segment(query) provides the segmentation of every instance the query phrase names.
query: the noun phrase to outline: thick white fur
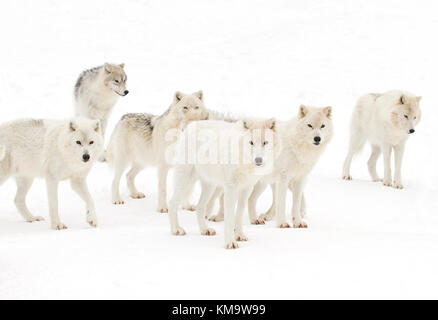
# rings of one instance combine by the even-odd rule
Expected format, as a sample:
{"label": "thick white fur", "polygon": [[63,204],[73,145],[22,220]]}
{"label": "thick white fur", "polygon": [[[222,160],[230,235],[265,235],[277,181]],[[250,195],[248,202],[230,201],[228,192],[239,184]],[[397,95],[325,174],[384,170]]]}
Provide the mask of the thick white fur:
{"label": "thick white fur", "polygon": [[[392,186],[399,189],[403,188],[401,176],[401,168],[405,145],[409,135],[421,119],[421,111],[419,105],[421,97],[417,97],[407,92],[399,91],[391,91],[383,94],[368,94],[361,97],[358,101],[352,117],[351,126],[349,151],[345,160],[343,170],[343,179],[351,180],[350,169],[351,164],[354,154],[359,151],[368,140],[372,147],[372,153],[368,162],[368,166],[369,172],[373,181],[382,181],[379,177],[376,171],[376,163],[383,150],[384,162],[384,175],[383,184],[386,186]],[[392,179],[391,166],[391,154],[394,149],[395,171],[394,179]]]}
{"label": "thick white fur", "polygon": [[143,114],[141,120],[136,119],[135,113],[130,120],[122,118],[118,123],[111,137],[107,152],[107,161],[114,166],[115,172],[112,187],[112,202],[115,204],[123,204],[124,202],[120,196],[119,187],[121,177],[126,168],[130,165],[131,169],[127,174],[127,184],[132,198],[142,198],[146,196],[143,193],[138,191],[135,185],[135,178],[142,169],[147,166],[154,166],[158,167],[158,202],[157,211],[164,213],[168,211],[167,200],[167,178],[168,172],[171,167],[166,158],[166,149],[174,142],[176,137],[172,137],[172,130],[175,134],[177,129],[184,128],[189,121],[207,119],[208,113],[204,105],[202,90],[191,94],[184,94],[180,92],[175,93],[173,102],[169,109],[163,115],[159,116],[147,115]]}
{"label": "thick white fur", "polygon": [[103,137],[105,135],[108,119],[117,101],[120,96],[126,96],[127,92],[126,87],[126,75],[124,71],[124,64],[116,65],[106,63],[101,67],[88,70],[81,74],[75,89],[75,111],[76,115],[92,119],[98,119],[101,123],[101,130]]}
{"label": "thick white fur", "polygon": [[[265,220],[271,220],[277,213],[277,227],[284,228],[291,227],[285,218],[285,207],[287,188],[289,187],[293,195],[293,202],[292,213],[293,227],[298,228],[305,228],[307,225],[303,218],[305,214],[305,208],[303,190],[306,179],[332,138],[333,130],[331,118],[331,107],[319,108],[308,107],[301,105],[298,117],[286,122],[278,124],[278,133],[281,140],[282,150],[275,163],[275,169],[271,174],[264,177],[257,183],[249,199],[248,207],[251,223],[256,224],[263,224]],[[271,209],[266,213],[257,218],[256,213],[256,204],[259,197],[266,188],[267,184],[271,184],[273,191],[273,203]],[[321,137],[320,145],[315,145],[315,137]]]}
{"label": "thick white fur", "polygon": [[[263,137],[265,137],[265,131],[271,131],[275,147],[279,148],[275,132],[275,120],[271,119],[266,121],[246,120],[233,123],[212,120],[192,122],[180,137],[178,141],[183,141],[193,134],[206,129],[214,132],[216,137],[226,136],[239,137],[241,144],[251,143],[251,155],[255,158],[247,164],[242,162],[231,164],[227,163],[205,164],[184,164],[176,166],[175,173],[174,192],[169,204],[169,217],[172,235],[185,235],[185,231],[179,226],[177,211],[183,197],[194,180],[200,179],[202,190],[199,202],[196,207],[199,227],[202,235],[214,235],[215,231],[207,226],[205,218],[208,203],[218,186],[224,190],[225,238],[225,248],[230,249],[238,248],[237,241],[244,241],[248,239],[242,230],[242,216],[253,187],[262,176],[269,173],[272,169],[273,161],[259,166],[255,165],[255,159],[263,155]],[[228,154],[228,149],[218,148],[218,159],[224,154]],[[256,135],[252,136],[252,132],[256,130],[264,130],[257,141]],[[246,142],[245,138],[248,133],[252,140]],[[210,144],[211,140],[204,143]]]}
{"label": "thick white fur", "polygon": [[[87,187],[86,178],[94,162],[103,150],[102,136],[99,121],[82,118],[74,118],[66,121],[24,119],[6,123],[0,126],[0,144],[4,154],[0,162],[0,184],[10,177],[14,177],[17,184],[17,191],[15,199],[16,207],[25,220],[30,222],[43,220],[42,217],[32,215],[26,206],[25,199],[35,177],[41,177],[46,180],[49,204],[49,210],[52,228],[60,230],[67,228],[60,220],[58,214],[58,183],[63,180],[70,179],[72,188],[86,202],[86,218],[88,223],[93,226],[98,225],[93,201]],[[89,155],[89,160],[85,163],[84,158],[85,153]]]}

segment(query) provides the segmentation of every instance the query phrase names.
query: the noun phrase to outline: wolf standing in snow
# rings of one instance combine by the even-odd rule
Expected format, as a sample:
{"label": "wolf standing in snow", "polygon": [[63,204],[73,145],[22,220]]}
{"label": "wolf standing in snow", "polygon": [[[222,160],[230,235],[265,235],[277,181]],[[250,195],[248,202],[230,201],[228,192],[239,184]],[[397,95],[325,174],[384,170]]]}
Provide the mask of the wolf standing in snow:
{"label": "wolf standing in snow", "polygon": [[[225,235],[225,248],[230,249],[238,248],[237,241],[244,241],[248,240],[242,229],[242,216],[253,187],[262,176],[268,174],[272,171],[276,155],[278,155],[280,148],[276,131],[275,119],[263,120],[248,119],[234,123],[210,120],[206,121],[199,121],[191,123],[179,138],[178,143],[184,145],[184,141],[195,139],[195,144],[200,143],[194,147],[198,150],[207,150],[212,162],[202,162],[197,159],[193,162],[183,163],[176,166],[175,175],[174,191],[169,208],[169,217],[171,228],[171,233],[175,235],[185,235],[185,231],[179,225],[177,214],[179,204],[195,179],[200,179],[202,190],[200,198],[196,207],[199,227],[202,235],[215,235],[215,230],[208,228],[205,219],[208,202],[218,186],[224,189]],[[229,162],[229,150],[237,150],[237,154],[242,154],[248,156],[248,161]],[[217,143],[219,141],[229,141],[228,136],[239,144],[233,145]],[[204,132],[207,136],[200,136]],[[189,151],[188,155],[189,159],[191,155]]]}
{"label": "wolf standing in snow", "polygon": [[58,185],[60,181],[70,179],[72,189],[86,202],[86,218],[88,223],[93,226],[97,226],[97,220],[93,201],[87,187],[86,178],[94,162],[103,150],[103,144],[99,121],[82,118],[75,118],[66,121],[50,120],[36,120],[28,119],[12,121],[0,126],[0,184],[10,177],[14,177],[17,184],[17,191],[15,199],[16,207],[25,220],[29,222],[44,220],[42,217],[32,215],[26,205],[26,196],[35,177],[43,177],[46,181],[50,215],[52,228],[59,230],[68,228],[60,220],[58,214]]}
{"label": "wolf standing in snow", "polygon": [[189,121],[204,120],[209,116],[204,104],[204,100],[202,90],[191,94],[175,93],[173,102],[169,108],[163,115],[159,116],[143,113],[127,114],[123,116],[116,126],[112,134],[108,148],[107,157],[108,162],[113,165],[115,171],[112,186],[112,203],[117,204],[123,204],[119,191],[120,179],[125,169],[130,165],[131,169],[126,175],[128,187],[132,198],[145,198],[144,194],[138,191],[135,185],[135,176],[146,166],[158,166],[158,211],[164,213],[168,211],[167,200],[167,175],[171,166],[166,159],[166,149],[173,141],[167,141],[166,134],[185,126]]}
{"label": "wolf standing in snow", "polygon": [[126,96],[129,92],[126,87],[127,77],[124,68],[124,64],[117,65],[106,63],[104,65],[83,71],[77,80],[74,91],[75,105],[75,112],[77,116],[82,116],[87,118],[100,120],[101,124],[101,130],[103,137],[105,135],[108,119],[119,96]]}
{"label": "wolf standing in snow", "polygon": [[[371,142],[372,152],[368,162],[368,169],[373,181],[382,181],[379,177],[376,171],[376,163],[383,150],[384,164],[384,174],[383,185],[390,186],[399,189],[403,188],[401,173],[402,161],[406,142],[410,134],[415,133],[415,127],[419,122],[421,118],[421,111],[419,105],[421,98],[407,92],[399,91],[392,91],[382,94],[368,94],[361,97],[358,101],[352,117],[350,137],[350,144],[348,153],[344,163],[343,172],[343,179],[351,180],[350,169],[351,164],[354,154],[360,150],[367,140]],[[394,179],[392,179],[391,166],[391,154],[394,149],[395,169]]]}
{"label": "wolf standing in snow", "polygon": [[[290,227],[285,218],[285,207],[287,188],[291,189],[293,196],[292,217],[293,227],[298,228],[306,228],[307,225],[303,218],[305,214],[305,207],[303,191],[306,179],[331,140],[333,134],[332,119],[332,107],[317,108],[300,105],[298,117],[286,122],[278,123],[278,133],[281,140],[282,150],[275,164],[275,169],[271,174],[264,177],[257,183],[249,199],[248,207],[251,223],[256,224],[262,224],[267,220],[272,220],[275,215],[277,215],[277,227],[284,228]],[[273,191],[273,203],[268,213],[261,215],[258,219],[256,216],[256,204],[259,197],[266,188],[267,184],[271,184]]]}

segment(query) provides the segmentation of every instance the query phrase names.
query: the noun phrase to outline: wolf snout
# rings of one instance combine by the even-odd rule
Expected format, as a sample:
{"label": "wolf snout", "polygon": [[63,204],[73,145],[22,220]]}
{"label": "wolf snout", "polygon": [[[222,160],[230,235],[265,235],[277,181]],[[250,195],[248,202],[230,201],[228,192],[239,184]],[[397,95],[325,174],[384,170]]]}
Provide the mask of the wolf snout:
{"label": "wolf snout", "polygon": [[90,155],[88,154],[83,154],[82,158],[84,162],[88,162],[90,159]]}
{"label": "wolf snout", "polygon": [[319,136],[315,136],[314,139],[314,143],[315,145],[319,145],[321,141],[321,137]]}
{"label": "wolf snout", "polygon": [[409,134],[413,134],[415,131],[415,129],[410,129],[409,132]]}
{"label": "wolf snout", "polygon": [[263,163],[263,158],[259,157],[256,157],[254,160],[256,165],[259,166],[261,166]]}
{"label": "wolf snout", "polygon": [[129,90],[125,90],[124,93],[125,97],[129,92]]}

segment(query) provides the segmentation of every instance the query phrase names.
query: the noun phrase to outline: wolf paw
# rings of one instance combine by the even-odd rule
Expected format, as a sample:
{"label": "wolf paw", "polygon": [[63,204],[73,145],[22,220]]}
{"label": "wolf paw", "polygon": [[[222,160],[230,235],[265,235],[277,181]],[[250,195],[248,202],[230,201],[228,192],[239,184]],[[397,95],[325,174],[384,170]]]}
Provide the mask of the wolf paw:
{"label": "wolf paw", "polygon": [[31,222],[42,221],[46,220],[43,217],[39,216],[32,216],[28,218],[26,218],[26,222]]}
{"label": "wolf paw", "polygon": [[57,230],[62,230],[67,229],[67,226],[64,224],[60,222],[56,223],[53,223],[52,225],[52,229]]}
{"label": "wolf paw", "polygon": [[227,242],[225,246],[226,249],[235,249],[239,248],[238,243],[235,241],[229,241],[231,242]]}
{"label": "wolf paw", "polygon": [[293,228],[307,228],[308,226],[306,222],[305,221],[301,221],[295,222],[294,220],[293,224]]}
{"label": "wolf paw", "polygon": [[131,194],[131,198],[136,199],[140,199],[145,198],[145,194],[141,192],[139,192]]}
{"label": "wolf paw", "polygon": [[209,218],[209,221],[218,222],[224,221],[224,219],[223,215],[218,214]]}
{"label": "wolf paw", "polygon": [[186,204],[182,206],[183,211],[184,210],[191,211],[196,211],[196,206],[192,204]]}
{"label": "wolf paw", "polygon": [[180,227],[178,227],[174,230],[172,230],[172,234],[178,236],[182,236],[186,235],[186,233],[184,229]]}
{"label": "wolf paw", "polygon": [[201,230],[201,235],[209,236],[213,236],[216,235],[216,231],[215,230],[211,228],[208,228],[206,229],[202,231]]}
{"label": "wolf paw", "polygon": [[164,208],[158,208],[157,211],[164,214],[164,213],[168,213],[168,208],[166,207],[162,207]]}
{"label": "wolf paw", "polygon": [[286,222],[284,222],[280,224],[279,223],[278,228],[291,228],[290,224]]}
{"label": "wolf paw", "polygon": [[87,222],[90,226],[95,227],[97,227],[98,221],[97,222],[97,217],[95,215],[91,215],[87,214]]}
{"label": "wolf paw", "polygon": [[251,224],[258,225],[263,225],[265,224],[265,220],[261,217],[251,220]]}
{"label": "wolf paw", "polygon": [[122,200],[118,199],[119,200],[114,200],[111,202],[115,205],[122,205],[126,203]]}
{"label": "wolf paw", "polygon": [[375,182],[383,182],[383,180],[384,179],[380,178],[376,177],[378,178],[373,178],[372,181]]}
{"label": "wolf paw", "polygon": [[392,187],[392,182],[390,181],[383,181],[383,185],[388,187]]}
{"label": "wolf paw", "polygon": [[236,231],[236,241],[248,241],[248,237],[241,231],[240,232]]}
{"label": "wolf paw", "polygon": [[393,187],[397,189],[402,189],[405,187],[401,184],[403,183],[398,182],[394,182]]}
{"label": "wolf paw", "polygon": [[345,175],[342,177],[344,181],[345,180],[351,181],[352,180],[352,176],[350,175]]}

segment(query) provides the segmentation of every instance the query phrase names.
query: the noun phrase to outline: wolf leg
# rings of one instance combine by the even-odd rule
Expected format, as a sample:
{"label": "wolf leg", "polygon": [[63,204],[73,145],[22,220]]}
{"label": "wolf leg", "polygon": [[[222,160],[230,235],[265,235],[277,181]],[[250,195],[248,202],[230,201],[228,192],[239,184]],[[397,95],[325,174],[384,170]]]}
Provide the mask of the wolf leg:
{"label": "wolf leg", "polygon": [[138,191],[135,184],[135,179],[138,174],[143,168],[144,167],[138,164],[134,163],[133,163],[131,168],[129,172],[126,174],[127,184],[128,188],[130,192],[130,196],[135,199],[138,199],[145,198],[145,194],[141,192]]}
{"label": "wolf leg", "polygon": [[214,205],[218,197],[222,195],[223,193],[223,192],[222,188],[218,187],[216,187],[216,189],[214,193],[211,197],[207,205],[206,214],[206,218],[209,218],[209,221],[214,221],[214,217],[210,218],[213,210],[214,209]]}
{"label": "wolf leg", "polygon": [[216,233],[214,229],[208,228],[205,218],[207,205],[212,196],[216,189],[217,188],[213,185],[208,184],[204,182],[201,182],[201,187],[202,189],[199,201],[196,207],[198,223],[200,230],[201,234],[204,235],[215,235]]}
{"label": "wolf leg", "polygon": [[372,152],[370,157],[368,161],[368,169],[371,177],[374,182],[378,182],[383,180],[379,178],[379,177],[376,170],[376,165],[377,161],[381,154],[381,149],[380,147],[376,145],[372,145]]}
{"label": "wolf leg", "polygon": [[214,216],[210,217],[209,221],[219,222],[224,221],[224,194],[222,189],[220,187],[221,193],[219,199],[219,208],[218,213]]}
{"label": "wolf leg", "polygon": [[58,209],[58,186],[59,182],[51,177],[46,177],[46,185],[49,203],[49,213],[51,221],[51,225],[52,229],[57,230],[67,229],[67,226],[62,223],[59,218]]}
{"label": "wolf leg", "polygon": [[190,198],[193,192],[196,181],[192,181],[194,182],[188,187],[186,195],[184,197],[182,207],[185,210],[191,211],[195,211],[196,210],[196,206],[190,203]]}
{"label": "wolf leg", "polygon": [[86,216],[87,224],[88,222],[91,226],[96,227],[98,223],[97,217],[95,212],[95,208],[93,200],[89,192],[87,184],[85,178],[75,178],[70,181],[72,189],[73,189],[86,204]]}
{"label": "wolf leg", "polygon": [[399,189],[403,189],[403,187],[401,175],[401,171],[402,163],[405,147],[405,142],[403,142],[398,145],[394,147],[394,155],[395,165],[394,182],[393,187]]}
{"label": "wolf leg", "polygon": [[236,187],[233,185],[226,185],[224,188],[224,208],[225,230],[225,249],[235,249],[239,247],[235,238],[235,216],[237,196],[236,193]]}
{"label": "wolf leg", "polygon": [[239,197],[238,199],[236,213],[235,232],[236,240],[239,241],[248,241],[248,237],[244,234],[243,229],[243,214],[248,203],[249,199],[250,196],[253,191],[253,187],[251,187],[243,190],[239,193]]}
{"label": "wolf leg", "polygon": [[166,213],[168,212],[167,199],[167,177],[169,168],[165,165],[160,165],[158,168],[158,204],[157,211],[162,213]]}
{"label": "wolf leg", "polygon": [[348,180],[352,180],[352,178],[350,174],[350,169],[352,161],[354,154],[358,152],[363,144],[364,144],[366,140],[363,136],[361,132],[357,131],[353,131],[353,128],[352,130],[348,153],[345,159],[343,169],[343,179]]}
{"label": "wolf leg", "polygon": [[285,213],[285,206],[288,183],[283,179],[285,178],[281,178],[276,182],[275,191],[275,200],[276,221],[277,227],[282,228],[290,228],[290,225],[286,222]]}
{"label": "wolf leg", "polygon": [[185,235],[186,233],[183,228],[180,227],[178,219],[178,209],[181,202],[187,189],[187,184],[193,179],[194,171],[193,167],[185,166],[175,168],[174,177],[174,191],[169,203],[169,220],[171,228],[171,233],[174,235]]}
{"label": "wolf leg", "polygon": [[266,188],[267,184],[260,181],[254,186],[254,187],[252,192],[248,200],[248,211],[251,224],[265,224],[265,220],[261,217],[257,219],[256,207],[257,201],[260,196]]}
{"label": "wolf leg", "polygon": [[293,195],[292,217],[293,223],[293,227],[296,228],[307,228],[307,224],[302,220],[301,210],[302,210],[303,188],[303,181],[301,180],[293,183],[292,193]]}
{"label": "wolf leg", "polygon": [[392,179],[391,164],[391,160],[392,146],[388,144],[384,144],[383,147],[384,167],[384,177],[383,184],[386,186],[392,186]]}
{"label": "wolf leg", "polygon": [[112,184],[112,203],[117,205],[118,204],[124,204],[124,201],[121,199],[119,190],[120,184],[120,180],[124,170],[125,170],[125,164],[119,161],[115,161],[114,172],[114,176]]}
{"label": "wolf leg", "polygon": [[26,204],[26,197],[29,190],[33,182],[33,178],[18,177],[16,178],[17,190],[15,200],[15,204],[19,212],[27,222],[42,221],[45,219],[39,216],[33,216],[30,212]]}
{"label": "wolf leg", "polygon": [[271,206],[266,213],[262,214],[261,214],[259,218],[263,219],[265,221],[271,221],[276,215],[276,211],[275,213],[276,208],[275,195],[276,194],[275,190],[275,183],[273,183],[272,185],[271,183],[272,198],[272,202]]}

